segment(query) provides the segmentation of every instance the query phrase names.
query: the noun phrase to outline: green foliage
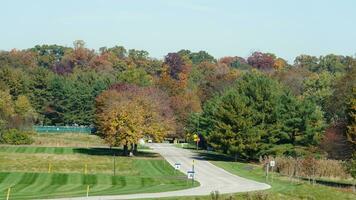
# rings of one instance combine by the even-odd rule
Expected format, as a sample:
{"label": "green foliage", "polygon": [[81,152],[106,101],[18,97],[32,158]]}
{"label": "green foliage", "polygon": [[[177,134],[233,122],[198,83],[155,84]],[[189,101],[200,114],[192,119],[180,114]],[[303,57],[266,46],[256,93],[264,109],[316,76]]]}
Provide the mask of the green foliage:
{"label": "green foliage", "polygon": [[347,135],[348,141],[352,143],[354,148],[356,149],[356,86],[354,89],[353,87],[353,92],[351,97],[348,103],[348,118]]}
{"label": "green foliage", "polygon": [[353,97],[353,91],[355,87],[356,89],[356,63],[355,63],[350,67],[349,72],[336,77],[335,82],[333,85],[334,86],[332,95],[327,99],[326,106],[326,113],[328,118],[333,120],[334,121],[339,121],[343,122],[347,121],[349,110],[349,108],[350,102]]}
{"label": "green foliage", "polygon": [[353,57],[330,54],[325,56],[320,56],[320,58],[318,58],[314,56],[306,55],[301,55],[297,57],[296,58],[294,62],[295,66],[309,69],[311,71],[316,72],[320,72],[327,71],[331,73],[343,73],[349,70],[350,65],[356,61]]}
{"label": "green foliage", "polygon": [[148,86],[152,85],[153,81],[153,80],[152,76],[147,73],[144,69],[140,68],[132,68],[118,74],[118,81],[124,83],[134,84],[140,86]]}
{"label": "green foliage", "polygon": [[192,52],[188,50],[180,50],[178,53],[179,55],[183,57],[185,56],[189,58],[192,62],[195,65],[199,64],[203,62],[211,63],[215,63],[216,62],[215,58],[206,52],[207,51]]}
{"label": "green foliage", "polygon": [[43,112],[45,117],[43,122],[46,124],[65,125],[70,124],[89,125],[93,123],[94,118],[95,106],[94,102],[97,95],[110,86],[114,79],[113,77],[108,75],[104,76],[101,76],[93,71],[76,71],[76,72],[67,77],[59,76],[57,75],[52,78],[48,86],[49,95],[47,102],[44,106]]}
{"label": "green foliage", "polygon": [[51,68],[54,64],[58,62],[62,59],[64,55],[66,50],[70,48],[66,47],[65,47],[57,45],[36,45],[35,47],[30,49],[30,51],[34,52],[36,55],[37,65],[46,68]]}
{"label": "green foliage", "polygon": [[354,153],[353,157],[349,160],[347,161],[346,166],[348,171],[355,180],[356,178],[356,153]]}
{"label": "green foliage", "polygon": [[9,90],[10,93],[15,99],[18,95],[23,94],[27,94],[29,93],[28,84],[29,82],[27,74],[22,70],[18,68],[4,67],[5,68],[0,68],[0,85],[4,85],[7,90]]}
{"label": "green foliage", "polygon": [[[354,138],[351,107],[352,92],[355,85],[356,61],[355,57],[330,54],[319,57],[304,55],[299,56],[295,59],[294,66],[290,66],[285,60],[273,54],[256,52],[247,59],[238,56],[224,57],[218,60],[205,51],[192,52],[187,50],[167,54],[164,59],[156,59],[149,57],[149,53],[143,50],[127,49],[119,45],[112,47],[102,47],[97,51],[87,48],[84,41],[78,40],[73,43],[73,47],[65,47],[57,45],[38,45],[32,48],[22,50],[0,51],[0,58],[0,129],[16,128],[21,129],[27,128],[34,123],[48,125],[94,125],[96,97],[115,83],[127,83],[142,86],[158,87],[169,95],[165,99],[174,113],[174,120],[177,125],[172,136],[184,137],[184,132],[199,132],[217,140],[215,148],[234,154],[243,152],[240,157],[249,157],[254,154],[299,154],[289,150],[290,146],[300,146],[317,145],[321,137],[324,124],[324,117],[331,123],[344,124],[342,128],[348,130],[349,138]],[[262,69],[261,73],[267,73],[271,78],[253,74],[254,68]],[[244,73],[247,74],[235,84],[236,80]],[[200,114],[201,109],[204,104],[204,112]],[[192,113],[197,113],[189,120]],[[275,82],[272,78],[277,79],[280,83]],[[285,86],[291,90],[286,92]]]}
{"label": "green foliage", "polygon": [[[256,73],[254,74],[246,74],[231,88],[221,95],[214,98],[206,103],[198,121],[199,125],[197,129],[203,133],[207,138],[210,145],[216,149],[226,153],[237,154],[242,158],[255,159],[260,155],[272,148],[278,149],[278,153],[288,153],[288,148],[281,148],[277,145],[301,145],[305,146],[317,144],[322,134],[324,126],[323,114],[319,108],[312,102],[305,100],[300,100],[294,97],[279,84],[275,81],[261,74]],[[196,126],[197,119],[193,117],[192,123]]]}
{"label": "green foliage", "polygon": [[333,93],[333,85],[335,81],[336,76],[327,71],[325,71],[319,74],[314,74],[310,77],[304,81],[304,91],[302,95],[307,99],[310,100],[325,109],[327,101],[331,96]]}
{"label": "green foliage", "polygon": [[3,132],[0,137],[0,143],[16,145],[32,144],[35,141],[31,138],[30,133],[17,130],[18,129],[10,129],[8,130]]}

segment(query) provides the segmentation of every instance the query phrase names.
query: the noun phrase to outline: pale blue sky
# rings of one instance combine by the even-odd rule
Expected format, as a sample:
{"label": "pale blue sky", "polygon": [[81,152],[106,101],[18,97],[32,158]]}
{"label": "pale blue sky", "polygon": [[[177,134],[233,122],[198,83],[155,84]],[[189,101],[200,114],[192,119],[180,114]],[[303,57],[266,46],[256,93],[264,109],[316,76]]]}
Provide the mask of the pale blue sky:
{"label": "pale blue sky", "polygon": [[216,57],[239,55],[246,58],[254,50],[274,53],[289,60],[302,53],[314,55],[333,53],[353,56],[356,52],[356,0],[219,0],[74,0],[0,0],[0,18],[1,22],[0,37],[0,49],[7,50],[14,48],[28,48],[38,44],[56,44],[71,46],[74,40],[81,39],[85,41],[88,47],[97,49],[103,46],[112,46],[119,44],[129,48],[143,49],[148,51],[152,57],[162,58],[166,53],[182,49],[199,50],[205,50]]}

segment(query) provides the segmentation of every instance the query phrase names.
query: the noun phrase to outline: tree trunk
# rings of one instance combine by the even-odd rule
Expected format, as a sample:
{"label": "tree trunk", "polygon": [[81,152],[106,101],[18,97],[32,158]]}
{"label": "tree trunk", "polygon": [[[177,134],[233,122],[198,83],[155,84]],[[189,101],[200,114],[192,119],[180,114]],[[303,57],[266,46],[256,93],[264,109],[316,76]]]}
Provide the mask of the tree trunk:
{"label": "tree trunk", "polygon": [[136,155],[138,151],[138,145],[136,144],[134,144],[133,154]]}
{"label": "tree trunk", "polygon": [[134,148],[134,144],[132,144],[131,143],[130,148],[129,156],[133,156]]}
{"label": "tree trunk", "polygon": [[123,150],[123,155],[126,156],[128,155],[128,146],[129,145],[125,144]]}

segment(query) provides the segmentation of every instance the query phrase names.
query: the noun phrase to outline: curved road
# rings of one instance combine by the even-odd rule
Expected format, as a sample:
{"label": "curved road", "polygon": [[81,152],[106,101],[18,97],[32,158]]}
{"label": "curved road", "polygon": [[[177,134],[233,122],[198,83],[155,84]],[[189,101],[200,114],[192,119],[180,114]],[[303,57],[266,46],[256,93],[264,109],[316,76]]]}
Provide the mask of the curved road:
{"label": "curved road", "polygon": [[208,195],[213,191],[219,191],[220,194],[243,192],[268,189],[270,186],[266,184],[239,177],[228,172],[220,168],[201,158],[199,158],[197,154],[185,149],[175,147],[170,144],[150,144],[150,147],[156,152],[162,155],[173,167],[175,163],[181,163],[180,171],[186,174],[192,167],[193,159],[194,161],[195,175],[195,179],[200,183],[199,187],[188,189],[175,191],[156,193],[147,193],[123,195],[107,196],[99,196],[72,198],[67,198],[65,199],[78,200],[113,200],[147,198],[173,197],[178,196],[191,196]]}

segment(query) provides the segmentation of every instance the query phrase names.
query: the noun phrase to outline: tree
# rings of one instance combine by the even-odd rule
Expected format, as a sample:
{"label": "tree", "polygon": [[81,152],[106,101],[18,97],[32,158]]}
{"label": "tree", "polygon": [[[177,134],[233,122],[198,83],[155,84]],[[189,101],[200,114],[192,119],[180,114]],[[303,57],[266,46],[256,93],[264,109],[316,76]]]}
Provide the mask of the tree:
{"label": "tree", "polygon": [[182,73],[184,73],[186,69],[185,68],[184,62],[180,55],[177,53],[168,53],[165,57],[165,64],[169,66],[169,75],[173,78],[177,80],[181,79],[180,78],[179,75]]}
{"label": "tree", "polygon": [[336,76],[333,85],[332,95],[327,99],[326,104],[326,112],[328,119],[329,119],[336,122],[342,123],[346,123],[348,116],[348,112],[349,106],[348,106],[353,94],[353,90],[356,86],[356,79],[353,77],[356,77],[356,63],[354,63],[350,68],[348,72],[340,76]]}
{"label": "tree", "polygon": [[304,68],[297,68],[293,67],[288,69],[277,71],[277,72],[273,74],[273,77],[278,80],[281,84],[285,85],[294,95],[298,96],[302,94],[303,93],[305,84],[304,84],[306,79],[309,79],[309,77],[314,74],[308,70]]}
{"label": "tree", "polygon": [[314,56],[306,55],[302,54],[302,55],[296,57],[294,61],[294,66],[302,68],[305,68],[309,70],[314,71],[318,66],[319,60],[318,58]]}
{"label": "tree", "polygon": [[14,109],[17,116],[16,116],[18,124],[14,125],[16,128],[20,129],[33,128],[30,126],[32,126],[36,119],[37,115],[30,102],[26,96],[20,94],[14,103]]}
{"label": "tree", "polygon": [[349,69],[347,68],[350,67],[346,64],[348,64],[346,58],[343,56],[336,55],[332,54],[328,54],[330,55],[322,56],[319,59],[319,64],[317,68],[315,70],[316,72],[327,71],[332,72],[330,73],[344,72]]}
{"label": "tree", "polygon": [[169,106],[169,103],[164,93],[156,88],[148,87],[141,88],[134,85],[124,84],[117,84],[112,86],[110,90],[103,92],[96,100],[96,122],[99,132],[109,145],[114,146],[124,146],[125,154],[127,154],[127,150],[131,145],[131,151],[135,151],[139,139],[144,137],[152,138],[156,141],[162,141],[164,136],[170,132],[174,131],[175,125],[172,111]]}
{"label": "tree", "polygon": [[10,129],[14,128],[19,129],[24,129],[29,128],[32,126],[36,116],[35,110],[32,107],[27,97],[23,95],[18,96],[18,98],[14,101],[12,96],[10,95],[9,91],[1,91],[0,89],[0,132]]}
{"label": "tree", "polygon": [[356,87],[354,87],[353,90],[352,96],[349,101],[348,108],[348,121],[347,132],[347,136],[348,140],[352,143],[355,149],[356,149]]}
{"label": "tree", "polygon": [[279,70],[286,68],[288,65],[287,61],[281,58],[278,58],[274,60],[274,66],[273,64],[274,69]]}
{"label": "tree", "polygon": [[4,91],[0,90],[0,134],[6,129],[8,125],[8,121],[15,113],[13,106],[12,98],[9,92],[10,91]]}
{"label": "tree", "polygon": [[6,86],[4,87],[9,90],[10,94],[11,95],[15,98],[20,95],[28,94],[29,92],[28,84],[29,82],[29,78],[26,72],[18,68],[15,68],[5,67],[0,69],[0,86],[2,82],[2,84]]}
{"label": "tree", "polygon": [[[271,149],[284,146],[288,144],[306,146],[318,144],[324,129],[324,123],[323,114],[317,106],[312,102],[297,99],[292,95],[277,82],[264,75],[257,73],[243,75],[234,86],[205,103],[202,114],[200,114],[199,125],[195,124],[207,139],[209,145],[213,146],[217,150],[227,153],[239,155],[240,158],[251,159],[257,159],[258,156],[272,153]],[[284,149],[282,153],[289,151],[291,149]]]}
{"label": "tree", "polygon": [[219,60],[218,64],[221,65],[226,65],[233,68],[241,70],[251,70],[252,68],[252,66],[248,64],[246,60],[245,59],[241,57],[236,56],[234,57],[224,57]]}
{"label": "tree", "polygon": [[190,59],[193,65],[195,65],[199,64],[203,62],[211,63],[215,63],[216,62],[215,58],[206,52],[207,51],[192,52],[188,50],[179,50],[181,51],[177,52],[181,57],[186,57]]}
{"label": "tree", "polygon": [[55,64],[60,62],[64,55],[67,50],[70,49],[70,48],[57,45],[37,45],[33,48],[29,49],[31,51],[35,53],[38,67],[39,66],[42,67],[49,69],[53,67],[54,65]]}
{"label": "tree", "polygon": [[273,69],[274,63],[274,56],[271,54],[259,52],[254,52],[247,60],[248,64],[258,69],[263,70],[269,70]]}
{"label": "tree", "polygon": [[327,101],[331,96],[333,93],[333,86],[335,79],[336,79],[334,75],[326,71],[323,72],[319,74],[314,74],[308,78],[304,80],[303,85],[303,97],[311,101],[312,101],[321,107],[325,110]]}
{"label": "tree", "polygon": [[35,53],[27,50],[19,50],[13,49],[10,51],[1,51],[0,54],[0,66],[5,67],[19,68],[24,69],[28,69],[35,68],[36,66],[36,60]]}
{"label": "tree", "polygon": [[140,68],[131,68],[127,70],[126,70],[121,73],[118,74],[118,81],[124,83],[135,84],[141,86],[149,86],[153,84],[153,77],[147,73],[144,69]]}

